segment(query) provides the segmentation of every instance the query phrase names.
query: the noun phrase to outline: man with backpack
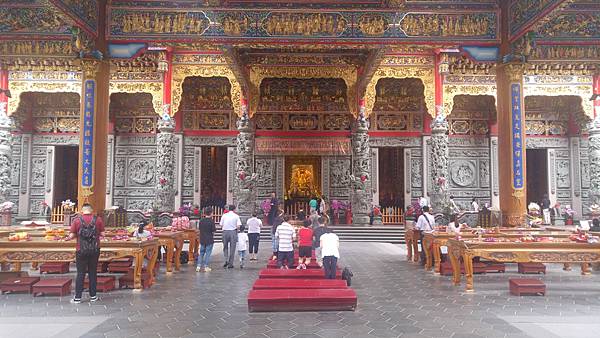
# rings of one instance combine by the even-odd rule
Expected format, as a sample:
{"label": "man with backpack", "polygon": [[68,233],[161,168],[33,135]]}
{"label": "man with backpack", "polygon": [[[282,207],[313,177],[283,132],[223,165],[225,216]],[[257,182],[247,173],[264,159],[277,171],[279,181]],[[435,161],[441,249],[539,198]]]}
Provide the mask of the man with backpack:
{"label": "man with backpack", "polygon": [[76,252],[76,261],[77,273],[75,291],[75,296],[71,302],[75,304],[81,303],[84,282],[86,271],[89,279],[89,289],[90,301],[94,302],[98,300],[96,293],[97,281],[97,268],[100,252],[100,236],[102,236],[104,231],[104,224],[101,218],[93,214],[93,209],[90,204],[85,203],[81,209],[81,215],[77,217],[71,222],[70,233],[66,240],[77,239]]}

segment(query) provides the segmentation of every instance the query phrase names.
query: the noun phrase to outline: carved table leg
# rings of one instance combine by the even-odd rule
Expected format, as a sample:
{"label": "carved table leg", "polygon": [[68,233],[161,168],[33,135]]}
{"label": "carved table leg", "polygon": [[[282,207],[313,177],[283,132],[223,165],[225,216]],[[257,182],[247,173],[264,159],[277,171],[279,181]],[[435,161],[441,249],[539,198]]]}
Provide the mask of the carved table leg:
{"label": "carved table leg", "polygon": [[183,238],[181,238],[175,240],[175,255],[174,259],[175,265],[175,269],[176,271],[180,271],[181,261],[180,259],[182,250],[183,248],[183,242],[184,244]]}
{"label": "carved table leg", "polygon": [[194,263],[194,258],[196,257],[197,251],[197,241],[198,243],[196,236],[192,235],[191,234],[188,238],[189,242],[188,255],[189,258],[188,265],[193,265]]}
{"label": "carved table leg", "polygon": [[149,250],[150,255],[148,258],[149,260],[147,265],[147,269],[149,272],[151,280],[151,284],[153,284],[155,279],[154,270],[155,266],[157,263],[158,253],[160,250],[160,246],[159,245],[146,249],[146,254],[142,255],[146,258]]}
{"label": "carved table leg", "polygon": [[441,251],[440,245],[434,241],[432,245],[432,249],[434,261],[434,272],[439,274],[440,272],[441,274],[441,254],[440,249]]}
{"label": "carved table leg", "polygon": [[20,272],[22,267],[21,268],[21,263],[19,262],[15,262],[17,263],[13,263],[13,272]]}
{"label": "carved table leg", "polygon": [[453,271],[453,281],[454,285],[459,285],[460,283],[461,277],[460,262],[459,258],[460,256],[460,252],[456,250],[450,251],[449,249],[449,255]]}
{"label": "carved table leg", "polygon": [[425,267],[425,268],[428,272],[432,267],[433,263],[432,253],[430,249],[431,249],[431,244],[429,240],[424,237],[422,240],[422,250],[424,250],[426,258]]}
{"label": "carved table leg", "polygon": [[419,243],[419,237],[418,232],[413,230],[413,260],[414,262],[418,262],[420,260],[419,247],[418,241]]}
{"label": "carved table leg", "polygon": [[564,263],[563,268],[564,271],[570,271],[572,270],[571,265],[570,263]]}
{"label": "carved table leg", "polygon": [[167,250],[166,267],[168,273],[171,273],[173,270],[173,257],[175,248],[174,247],[174,242],[173,240],[169,240],[166,246]]}
{"label": "carved table leg", "polygon": [[407,251],[407,261],[412,261],[413,257],[413,253],[412,236],[407,234],[409,234],[409,232],[406,232],[405,239]]}
{"label": "carved table leg", "polygon": [[581,274],[584,275],[590,275],[591,273],[590,268],[590,264],[588,263],[581,263]]}
{"label": "carved table leg", "polygon": [[144,259],[143,251],[139,249],[139,251],[134,252],[134,289],[138,290],[142,290],[143,289],[142,282],[142,271]]}
{"label": "carved table leg", "polygon": [[474,291],[473,284],[473,256],[465,252],[462,256],[465,270],[466,290],[468,292]]}

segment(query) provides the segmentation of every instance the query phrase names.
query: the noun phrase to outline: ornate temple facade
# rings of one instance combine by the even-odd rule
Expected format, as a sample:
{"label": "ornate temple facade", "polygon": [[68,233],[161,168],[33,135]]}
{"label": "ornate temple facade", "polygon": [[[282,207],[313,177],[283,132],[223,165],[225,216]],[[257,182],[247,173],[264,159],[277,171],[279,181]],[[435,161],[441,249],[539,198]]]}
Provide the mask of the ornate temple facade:
{"label": "ornate temple facade", "polygon": [[366,224],[373,205],[404,207],[423,195],[429,198],[437,211],[443,209],[450,195],[466,210],[473,198],[502,211],[506,224],[520,224],[529,202],[539,202],[547,195],[552,204],[570,205],[578,215],[587,215],[590,205],[600,197],[600,121],[595,119],[600,109],[600,5],[592,1],[401,0],[397,1],[217,1],[193,2],[28,0],[2,2],[0,15],[0,200],[12,200],[15,219],[27,219],[39,212],[43,201],[54,207],[67,199],[91,203],[98,209],[119,205],[128,209],[177,210],[182,204],[212,205],[237,204],[242,214],[250,214],[273,192],[289,206],[318,196],[352,209],[354,223]]}

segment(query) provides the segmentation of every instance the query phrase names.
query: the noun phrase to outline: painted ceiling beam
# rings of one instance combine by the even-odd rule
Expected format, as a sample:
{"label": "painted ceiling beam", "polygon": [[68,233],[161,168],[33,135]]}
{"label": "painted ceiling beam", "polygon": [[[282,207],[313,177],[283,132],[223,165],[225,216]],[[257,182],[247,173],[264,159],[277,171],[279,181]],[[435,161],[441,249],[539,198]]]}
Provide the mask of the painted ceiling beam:
{"label": "painted ceiling beam", "polygon": [[223,47],[223,55],[228,65],[234,74],[240,85],[242,89],[244,96],[248,97],[250,92],[251,84],[248,72],[244,66],[242,62],[238,51],[234,48],[230,46]]}
{"label": "painted ceiling beam", "polygon": [[531,0],[515,0],[511,3],[509,12],[511,25],[515,25],[519,28],[513,32],[512,26],[509,36],[509,39],[511,43],[515,41],[530,31],[550,20],[561,12],[566,7],[571,4],[574,0],[557,0],[551,1],[544,7],[540,7],[546,3],[544,2],[539,2],[539,8],[529,7],[528,10],[538,10],[538,12],[534,14],[526,20],[522,22],[517,22],[516,15],[519,14],[524,16],[527,13],[521,13],[516,10],[521,5],[526,6],[533,3]]}
{"label": "painted ceiling beam", "polygon": [[[88,20],[84,20],[81,16],[77,11],[62,0],[48,0],[51,4],[75,23],[75,25],[94,37],[98,36],[97,28],[98,24],[98,17],[97,8],[94,16],[93,9]],[[91,2],[95,2],[95,0],[91,1],[81,1],[80,4],[84,6]]]}
{"label": "painted ceiling beam", "polygon": [[357,87],[357,94],[359,95],[359,99],[363,97],[365,93],[367,85],[369,84],[375,72],[380,65],[383,59],[386,52],[387,48],[380,48],[376,49],[372,49],[369,53],[361,74],[359,76]]}

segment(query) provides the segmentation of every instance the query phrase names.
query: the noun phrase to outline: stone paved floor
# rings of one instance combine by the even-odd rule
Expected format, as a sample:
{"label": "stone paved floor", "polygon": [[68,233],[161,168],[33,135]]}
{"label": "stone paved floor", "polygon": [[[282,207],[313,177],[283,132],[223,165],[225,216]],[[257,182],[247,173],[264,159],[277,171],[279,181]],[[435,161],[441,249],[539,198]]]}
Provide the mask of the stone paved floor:
{"label": "stone paved floor", "polygon": [[[225,271],[219,268],[223,261],[219,244],[213,253],[213,273],[196,274],[189,265],[182,272],[170,275],[160,274],[157,285],[141,293],[123,290],[101,295],[101,301],[93,304],[86,301],[79,305],[69,304],[69,298],[49,297],[34,298],[29,295],[0,295],[0,337],[125,337],[130,336],[153,337],[294,337],[298,338],[321,337],[446,337],[459,338],[482,337],[544,337],[600,337],[598,318],[600,311],[600,274],[596,272],[590,276],[580,276],[578,269],[565,273],[556,265],[551,265],[547,276],[540,276],[547,284],[547,297],[515,297],[508,294],[508,277],[516,275],[516,266],[509,265],[507,273],[475,276],[475,293],[463,293],[464,287],[452,287],[449,277],[436,276],[405,260],[403,246],[374,243],[342,243],[340,265],[350,265],[355,275],[353,287],[358,292],[359,302],[357,312],[301,313],[247,313],[246,295],[264,263],[254,263],[242,270]],[[266,260],[270,243],[262,243],[262,262]]]}

